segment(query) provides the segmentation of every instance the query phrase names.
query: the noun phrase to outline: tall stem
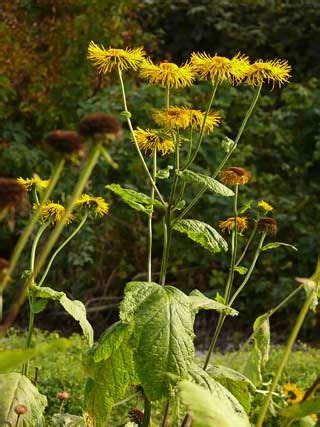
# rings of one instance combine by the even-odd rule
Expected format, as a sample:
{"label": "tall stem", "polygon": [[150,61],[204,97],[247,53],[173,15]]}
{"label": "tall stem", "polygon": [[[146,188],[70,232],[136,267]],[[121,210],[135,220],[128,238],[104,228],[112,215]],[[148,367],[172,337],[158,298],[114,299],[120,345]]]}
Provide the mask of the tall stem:
{"label": "tall stem", "polygon": [[88,217],[88,214],[86,213],[76,228],[67,238],[57,249],[53,254],[47,264],[46,269],[40,280],[38,284],[38,286],[42,286],[53,263],[55,258],[60,252],[76,235],[81,230],[85,223]]}
{"label": "tall stem", "polygon": [[[153,212],[153,204],[152,206],[152,211],[149,215],[148,222],[148,281],[151,282],[152,280],[152,254],[153,232],[152,228]],[[156,183],[157,163],[157,154],[156,147],[153,151],[153,167],[152,176],[155,183]],[[153,186],[152,185],[151,192],[151,196],[152,202],[154,199],[155,191]]]}
{"label": "tall stem", "polygon": [[123,102],[124,110],[126,114],[126,118],[129,129],[136,148],[144,169],[147,175],[149,180],[161,202],[165,205],[165,202],[152,177],[145,161],[142,153],[139,147],[130,118],[131,113],[129,111],[127,105],[125,89],[122,74],[122,72],[118,66],[118,73],[120,84]]}
{"label": "tall stem", "polygon": [[293,328],[284,351],[282,359],[277,369],[270,387],[269,392],[264,401],[260,412],[258,418],[257,422],[256,427],[262,427],[265,418],[270,405],[272,399],[272,395],[275,390],[278,383],[281,377],[283,371],[286,365],[293,346],[299,333],[314,297],[313,292],[314,291],[310,291],[297,318],[296,322]]}
{"label": "tall stem", "polygon": [[182,170],[184,170],[188,168],[194,161],[199,151],[204,136],[207,118],[210,112],[212,105],[216,92],[219,82],[217,79],[215,82],[212,82],[213,86],[211,96],[206,110],[202,124],[198,141],[194,152],[190,159],[188,160]]}
{"label": "tall stem", "polygon": [[148,427],[150,423],[151,413],[151,403],[145,395],[144,397],[144,412],[143,421],[141,425],[141,427]]}
{"label": "tall stem", "polygon": [[0,327],[0,336],[4,335],[5,333],[14,321],[19,311],[19,310],[25,299],[28,288],[34,279],[35,280],[43,267],[49,254],[60,235],[63,229],[66,224],[78,198],[82,193],[87,182],[99,158],[101,145],[97,144],[93,148],[86,164],[81,173],[81,174],[60,222],[56,224],[41,252],[35,266],[33,275],[29,277],[11,309],[4,324]]}
{"label": "tall stem", "polygon": [[[217,177],[231,156],[237,145],[242,135],[248,121],[251,115],[258,100],[261,90],[262,84],[257,89],[251,103],[249,108],[241,125],[237,134],[233,148],[226,155],[222,161],[218,166],[212,177],[215,178]],[[206,191],[208,187],[204,186],[196,195],[187,207],[180,214],[175,221],[177,221],[185,217],[185,216],[198,202]]]}
{"label": "tall stem", "polygon": [[240,265],[240,264],[244,257],[254,237],[257,230],[257,228],[258,220],[257,220],[252,231],[250,236],[244,248],[242,253],[237,261],[235,265],[236,266]]}

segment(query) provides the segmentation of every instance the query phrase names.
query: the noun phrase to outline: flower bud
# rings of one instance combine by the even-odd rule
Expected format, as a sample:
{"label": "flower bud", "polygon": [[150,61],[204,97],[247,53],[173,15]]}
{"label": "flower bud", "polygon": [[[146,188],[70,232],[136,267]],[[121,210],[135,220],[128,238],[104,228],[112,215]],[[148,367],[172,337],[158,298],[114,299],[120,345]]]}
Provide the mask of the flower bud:
{"label": "flower bud", "polygon": [[15,406],[14,410],[16,414],[20,416],[20,415],[24,415],[27,411],[27,407],[26,406],[22,404],[19,404]]}
{"label": "flower bud", "polygon": [[57,398],[60,400],[66,400],[70,399],[71,396],[69,392],[65,391],[61,391],[57,393]]}

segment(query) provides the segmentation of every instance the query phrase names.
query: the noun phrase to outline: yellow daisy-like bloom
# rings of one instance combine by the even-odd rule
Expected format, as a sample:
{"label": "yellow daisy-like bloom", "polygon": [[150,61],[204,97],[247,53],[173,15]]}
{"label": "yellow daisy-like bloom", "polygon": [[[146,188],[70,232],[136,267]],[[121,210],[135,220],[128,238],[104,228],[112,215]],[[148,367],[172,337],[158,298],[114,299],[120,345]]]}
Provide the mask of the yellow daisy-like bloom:
{"label": "yellow daisy-like bloom", "polygon": [[290,77],[291,67],[286,60],[281,60],[278,59],[274,60],[265,61],[261,60],[258,60],[250,66],[246,74],[245,82],[252,86],[258,86],[264,83],[272,83],[272,89],[277,83],[280,88],[284,84],[288,82]]}
{"label": "yellow daisy-like bloom", "polygon": [[251,177],[251,173],[245,169],[240,167],[229,167],[231,168],[225,170],[221,173],[220,178],[221,182],[226,185],[243,185],[248,183]]}
{"label": "yellow daisy-like bloom", "polygon": [[285,396],[286,400],[289,404],[295,404],[301,402],[304,396],[304,393],[298,388],[296,384],[292,383],[287,383],[283,385],[282,389]]}
{"label": "yellow daisy-like bloom", "polygon": [[102,46],[100,47],[92,41],[91,41],[89,45],[88,52],[88,59],[91,60],[101,73],[106,73],[111,72],[113,68],[119,66],[120,70],[126,70],[130,68],[136,70],[144,59],[145,53],[142,47],[130,49],[131,48],[122,49],[118,49],[112,48],[106,49]]}
{"label": "yellow daisy-like bloom", "polygon": [[34,188],[41,191],[47,188],[50,182],[49,180],[43,180],[36,174],[34,174],[32,178],[28,178],[24,179],[21,177],[17,179],[17,182],[24,187],[26,191],[30,191]]}
{"label": "yellow daisy-like bloom", "polygon": [[[162,110],[157,111],[154,115],[154,119],[157,124],[163,127],[170,128],[181,128],[179,129],[196,128],[201,129],[205,114],[199,110],[191,109],[184,107],[179,107],[173,106],[168,109]],[[205,126],[205,131],[212,132],[219,124],[221,120],[220,114],[216,112],[212,112],[207,115]]]}
{"label": "yellow daisy-like bloom", "polygon": [[179,67],[179,66],[173,63],[167,62],[162,62],[157,65],[153,63],[151,59],[148,58],[142,62],[140,72],[141,77],[147,80],[149,83],[161,85],[162,87],[173,88],[177,88],[189,86],[191,85],[194,79],[195,73],[192,68],[189,64],[185,64]]}
{"label": "yellow daisy-like bloom", "polygon": [[101,217],[109,213],[109,206],[107,202],[101,197],[97,197],[91,196],[87,194],[82,194],[78,199],[76,202],[75,206],[80,208],[83,207],[89,209],[93,209],[96,216],[100,216]]}
{"label": "yellow daisy-like bloom", "polygon": [[191,65],[194,70],[198,74],[200,78],[207,79],[221,83],[226,81],[233,85],[239,83],[246,75],[249,69],[250,65],[248,57],[239,53],[231,59],[216,55],[212,56],[205,53],[192,53],[191,60]]}
{"label": "yellow daisy-like bloom", "polygon": [[[47,221],[51,223],[52,224],[54,224],[60,221],[63,217],[65,213],[65,209],[64,206],[58,203],[51,202],[49,201],[41,207],[41,215],[44,221],[47,222]],[[74,218],[75,217],[71,214],[70,213],[67,220],[67,224],[69,224]],[[36,209],[38,207],[37,205],[33,207]]]}
{"label": "yellow daisy-like bloom", "polygon": [[138,127],[134,132],[134,134],[140,149],[146,152],[151,153],[155,150],[163,155],[169,154],[175,152],[175,144],[173,140],[169,136],[169,135],[163,132],[162,133],[154,129],[142,129]]}
{"label": "yellow daisy-like bloom", "polygon": [[270,204],[263,200],[260,200],[258,203],[258,207],[262,208],[265,212],[271,212],[274,208]]}
{"label": "yellow daisy-like bloom", "polygon": [[[235,226],[235,217],[231,217],[226,220],[222,221],[219,222],[219,228],[221,231],[230,233],[234,228]],[[248,228],[248,224],[247,219],[246,217],[237,217],[237,230],[238,232],[242,232],[246,229]]]}

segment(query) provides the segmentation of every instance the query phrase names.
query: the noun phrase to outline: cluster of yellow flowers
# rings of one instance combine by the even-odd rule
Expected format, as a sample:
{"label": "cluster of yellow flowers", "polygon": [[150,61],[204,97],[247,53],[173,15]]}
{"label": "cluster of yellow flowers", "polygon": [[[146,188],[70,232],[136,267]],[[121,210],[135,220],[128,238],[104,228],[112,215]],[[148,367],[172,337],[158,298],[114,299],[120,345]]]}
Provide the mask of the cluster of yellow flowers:
{"label": "cluster of yellow flowers", "polygon": [[222,56],[214,55],[209,55],[205,53],[193,53],[189,61],[181,66],[168,62],[162,62],[155,64],[150,58],[146,58],[146,54],[142,48],[125,49],[116,49],[112,48],[106,49],[91,42],[88,51],[88,57],[102,73],[110,72],[113,68],[117,67],[121,70],[126,70],[130,68],[135,70],[140,69],[140,75],[150,83],[160,85],[164,87],[175,88],[190,86],[197,76],[203,79],[209,79],[218,83],[227,82],[233,85],[243,82],[253,86],[258,86],[264,83],[271,83],[273,86],[277,84],[280,86],[287,82],[290,77],[291,68],[287,61],[283,60],[272,60],[264,61],[260,59],[251,64],[248,57],[239,53],[230,59]]}

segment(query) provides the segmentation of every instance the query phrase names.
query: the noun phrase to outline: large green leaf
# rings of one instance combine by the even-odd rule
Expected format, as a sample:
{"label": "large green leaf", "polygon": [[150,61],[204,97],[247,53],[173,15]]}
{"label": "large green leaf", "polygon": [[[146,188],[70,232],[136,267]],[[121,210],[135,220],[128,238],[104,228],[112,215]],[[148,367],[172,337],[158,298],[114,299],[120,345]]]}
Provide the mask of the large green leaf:
{"label": "large green leaf", "polygon": [[58,350],[65,349],[71,345],[69,341],[65,339],[61,338],[54,341],[50,343],[45,343],[39,344],[34,348],[25,349],[9,350],[3,350],[0,354],[0,373],[12,371],[13,370],[23,363],[35,357],[53,350]]}
{"label": "large green leaf", "polygon": [[83,417],[78,416],[66,413],[61,413],[59,414],[55,414],[52,416],[51,423],[52,427],[85,427],[85,422],[83,418]]}
{"label": "large green leaf", "polygon": [[88,417],[96,427],[104,427],[109,417],[114,402],[124,397],[129,386],[139,383],[134,371],[133,350],[128,341],[131,335],[131,329],[127,326],[118,321],[116,324],[109,328],[90,352],[87,361],[88,378],[85,389],[85,409]]}
{"label": "large green leaf", "polygon": [[153,206],[162,207],[162,205],[159,201],[155,200],[148,196],[144,194],[131,189],[127,189],[122,187],[118,184],[110,184],[105,187],[121,197],[124,202],[137,211],[141,211],[148,214],[152,213],[153,209]]}
{"label": "large green leaf", "polygon": [[193,183],[199,184],[206,187],[213,192],[214,192],[223,196],[229,197],[234,195],[234,192],[229,188],[219,182],[215,179],[209,176],[203,175],[205,174],[196,173],[190,170],[185,170],[179,173],[179,175],[183,181]]}
{"label": "large green leaf", "polygon": [[181,399],[188,409],[188,412],[192,419],[191,424],[192,427],[250,427],[250,423],[244,411],[241,414],[231,410],[227,400],[224,395],[214,394],[202,387],[189,381],[181,381],[178,386]]}
{"label": "large green leaf", "polygon": [[[47,404],[47,400],[45,396],[39,393],[37,389],[28,378],[18,373],[8,373],[6,374],[0,374],[0,425],[5,422],[9,422],[12,426],[23,427],[35,427],[40,423],[44,410]],[[22,405],[26,406],[27,410],[25,414],[21,415],[17,425],[17,415],[14,408],[18,405]]]}
{"label": "large green leaf", "polygon": [[77,300],[70,300],[64,292],[58,292],[51,288],[47,287],[41,287],[35,286],[32,288],[36,291],[36,295],[38,298],[49,299],[54,300],[59,302],[62,306],[74,319],[78,321],[85,337],[87,340],[89,345],[92,346],[93,344],[93,330],[91,325],[87,319],[86,314],[86,309],[84,305],[81,301]]}
{"label": "large green leaf", "polygon": [[311,414],[318,413],[320,413],[320,397],[316,397],[314,398],[308,399],[299,403],[288,406],[290,407],[285,408],[280,411],[280,415],[283,417],[294,419],[299,419]]}
{"label": "large green leaf", "polygon": [[298,249],[294,246],[293,245],[281,242],[272,242],[263,246],[261,249],[263,251],[274,249],[275,249],[282,246],[287,247],[296,251],[298,251]]}
{"label": "large green leaf", "polygon": [[254,391],[255,387],[253,383],[245,376],[239,372],[227,367],[218,365],[208,367],[210,368],[206,371],[210,374],[209,375],[221,384],[232,393],[243,407],[248,414],[251,407],[251,396],[250,391]]}
{"label": "large green leaf", "polygon": [[219,252],[222,250],[227,251],[228,247],[227,243],[224,239],[214,228],[207,224],[203,222],[196,220],[184,219],[186,220],[180,220],[175,223],[173,227],[176,230],[187,235],[190,239],[198,243],[210,252],[215,253]]}
{"label": "large green leaf", "polygon": [[178,289],[170,286],[161,286],[155,283],[141,282],[130,282],[126,286],[124,299],[121,304],[120,311],[120,317],[123,322],[134,324],[132,342],[135,347],[135,356],[136,370],[144,390],[151,402],[168,396],[171,387],[180,379],[186,378],[194,355],[193,335],[193,317],[188,297]]}
{"label": "large green leaf", "polygon": [[227,315],[234,316],[238,315],[238,311],[222,303],[207,297],[198,290],[196,289],[189,294],[189,299],[191,306],[192,310],[196,312],[201,309],[208,310],[214,310],[220,313]]}

